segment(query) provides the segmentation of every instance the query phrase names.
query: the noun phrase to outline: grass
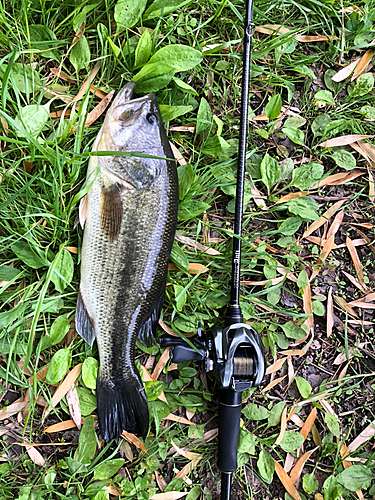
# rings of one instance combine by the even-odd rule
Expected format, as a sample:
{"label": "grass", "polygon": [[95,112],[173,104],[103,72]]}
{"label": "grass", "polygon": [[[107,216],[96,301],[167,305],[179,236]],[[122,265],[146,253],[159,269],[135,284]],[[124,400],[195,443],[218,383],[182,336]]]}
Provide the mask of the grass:
{"label": "grass", "polygon": [[[70,104],[98,60],[102,65],[93,82],[103,93],[119,89],[135,76],[142,94],[155,89],[170,138],[188,163],[179,167],[180,199],[178,235],[190,240],[176,239],[172,260],[178,270],[170,271],[162,317],[165,324],[184,334],[195,332],[200,321],[205,331],[221,323],[229,289],[232,226],[241,80],[242,1],[216,1],[148,3],[144,14],[128,29],[115,23],[116,2],[18,2],[12,0],[1,4],[0,63],[1,88],[0,165],[0,235],[1,241],[0,300],[1,401],[3,406],[0,475],[0,497],[20,500],[58,498],[105,499],[119,490],[123,498],[146,500],[161,491],[187,491],[187,499],[216,499],[220,475],[216,466],[217,386],[191,362],[169,371],[167,363],[158,381],[145,382],[152,420],[145,453],[126,440],[104,445],[95,426],[97,349],[88,347],[73,330],[82,233],[75,225],[79,200],[85,193],[84,183],[88,157],[103,118],[85,128],[86,117],[102,99],[87,91],[74,105]],[[333,1],[267,1],[255,2],[250,116],[257,118],[250,123],[245,198],[242,277],[244,281],[241,298],[245,317],[259,332],[265,345],[268,365],[285,357],[285,363],[264,381],[286,377],[263,394],[259,388],[246,393],[238,457],[240,464],[233,487],[235,499],[279,498],[287,482],[282,472],[276,475],[274,459],[286,470],[300,454],[302,422],[315,420],[304,442],[304,453],[313,450],[294,480],[301,499],[370,498],[374,493],[372,439],[361,439],[361,432],[375,419],[373,402],[374,372],[372,293],[375,277],[372,257],[374,198],[371,190],[374,149],[366,149],[369,160],[349,146],[321,147],[323,141],[349,134],[374,135],[375,97],[371,65],[353,83],[348,76],[336,84],[331,76],[372,47],[375,2],[369,0],[356,3]],[[43,421],[43,409],[69,370],[79,370],[80,362],[84,365],[76,383],[81,412],[85,420],[81,432],[74,428],[50,434],[47,427],[70,419],[68,403],[64,397]],[[323,256],[319,238],[325,238],[324,225],[311,234],[315,239],[302,238],[305,229],[341,198],[345,201],[328,222],[328,227],[342,208],[345,214],[333,240],[340,247]],[[148,59],[170,43],[194,49],[195,67],[184,70],[184,55],[175,54],[162,63],[178,67],[160,69],[158,77],[147,81],[136,75],[147,70]],[[339,185],[311,188],[321,177],[355,172],[362,174]],[[151,352],[138,351],[137,361],[152,371],[163,350],[158,347]],[[369,240],[357,248],[359,264],[354,268],[346,237],[356,241],[358,228]],[[172,413],[192,420],[197,425],[183,425],[163,418]],[[182,478],[172,478],[199,455],[203,458]],[[263,33],[259,26],[280,25],[291,31]],[[326,41],[299,41],[300,35],[326,35]],[[361,308],[347,303],[367,295],[370,306]],[[314,334],[299,342],[307,333],[306,319],[314,317]],[[356,439],[361,443],[350,452],[351,462],[344,462],[345,450]],[[198,275],[187,272],[192,262],[208,269]],[[210,255],[195,248],[191,239],[216,251]],[[280,279],[280,268],[294,273],[294,280]],[[335,320],[331,336],[327,335],[326,316]],[[305,350],[305,355],[282,355],[289,350]],[[336,298],[332,310],[328,303],[331,288]],[[309,195],[293,199],[291,194],[306,190]],[[173,129],[182,125],[195,128],[195,132]],[[321,266],[320,271],[308,286],[308,277]],[[25,404],[13,414],[15,400]],[[286,408],[289,419],[285,426],[281,415]],[[282,195],[290,195],[289,200],[278,204]],[[73,46],[73,38],[83,33],[83,37]],[[27,449],[22,443],[41,445]],[[310,288],[312,301],[305,299]],[[285,430],[284,440],[276,439]]]}

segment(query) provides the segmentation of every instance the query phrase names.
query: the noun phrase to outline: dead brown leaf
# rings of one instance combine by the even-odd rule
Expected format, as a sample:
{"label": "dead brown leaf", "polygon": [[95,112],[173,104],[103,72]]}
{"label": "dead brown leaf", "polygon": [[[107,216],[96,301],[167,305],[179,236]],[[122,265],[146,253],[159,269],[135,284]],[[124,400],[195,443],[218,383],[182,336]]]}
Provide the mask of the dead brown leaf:
{"label": "dead brown leaf", "polygon": [[295,37],[295,39],[300,42],[306,42],[304,43],[325,41],[327,42],[331,40],[336,40],[339,38],[336,36],[314,35],[300,35]]}
{"label": "dead brown leaf", "polygon": [[39,451],[32,446],[27,446],[26,449],[26,451],[32,461],[37,465],[41,466],[45,466],[45,460]]}
{"label": "dead brown leaf", "polygon": [[291,193],[290,193],[281,197],[276,203],[276,205],[280,204],[285,203],[293,199],[298,199],[304,197],[308,194],[308,191],[299,191],[301,192]]}
{"label": "dead brown leaf", "polygon": [[196,424],[183,417],[179,417],[171,413],[170,414],[163,418],[162,420],[169,420],[180,423],[188,425],[196,425]]}
{"label": "dead brown leaf", "polygon": [[298,459],[293,469],[289,475],[290,478],[293,485],[297,487],[299,482],[302,471],[304,466],[306,462],[310,457],[318,448],[318,447],[315,448],[305,453]]}
{"label": "dead brown leaf", "polygon": [[303,288],[303,307],[305,314],[309,314],[312,315],[308,317],[306,321],[307,326],[308,326],[310,331],[312,332],[314,328],[314,320],[312,308],[311,293],[310,283],[308,279],[306,271],[302,271],[306,274],[307,279],[307,283],[306,287]]}
{"label": "dead brown leaf", "polygon": [[[92,111],[88,113],[85,124],[85,127],[88,127],[92,125],[104,112],[111,101],[115,93],[114,89],[113,91],[110,92],[96,105]],[[75,132],[77,129],[77,127],[72,128],[72,132]]]}
{"label": "dead brown leaf", "polygon": [[355,68],[351,81],[354,81],[357,77],[363,73],[370,62],[372,58],[374,51],[373,49],[368,49],[365,53],[361,58],[358,64]]}
{"label": "dead brown leaf", "polygon": [[183,125],[181,126],[174,126],[169,128],[170,131],[182,132],[186,132],[195,133],[195,126],[189,126]]}
{"label": "dead brown leaf", "polygon": [[334,311],[333,304],[332,291],[332,287],[330,287],[329,290],[327,301],[327,312],[326,327],[326,331],[327,337],[330,337],[332,333],[334,322]]}
{"label": "dead brown leaf", "polygon": [[284,376],[280,377],[276,379],[275,379],[266,386],[261,390],[261,393],[264,393],[268,391],[273,388],[273,387],[277,385],[283,380],[287,377],[286,376],[285,374]]}
{"label": "dead brown leaf", "polygon": [[171,147],[173,154],[177,162],[181,165],[186,165],[186,162],[182,155],[176,146],[170,141],[169,143]]}
{"label": "dead brown leaf", "polygon": [[278,437],[275,443],[276,446],[279,445],[283,438],[285,434],[286,429],[287,415],[287,407],[285,407],[282,413],[281,417],[280,428],[280,432]]}
{"label": "dead brown leaf", "polygon": [[352,284],[357,288],[362,291],[364,291],[364,290],[361,284],[357,281],[355,277],[344,271],[342,271],[343,273]]}
{"label": "dead brown leaf", "polygon": [[17,414],[29,405],[29,402],[16,402],[8,406],[4,410],[0,411],[0,420],[3,420],[8,418],[13,415]]}
{"label": "dead brown leaf", "polygon": [[336,234],[342,223],[345,211],[343,208],[337,215],[336,215],[328,231],[326,238],[328,240],[331,236]]}
{"label": "dead brown leaf", "polygon": [[60,422],[56,424],[54,424],[48,427],[43,431],[46,433],[52,433],[65,431],[73,428],[77,426],[73,420],[68,420],[66,421]]}
{"label": "dead brown leaf", "polygon": [[313,425],[314,425],[317,414],[317,410],[314,406],[310,413],[303,425],[300,431],[300,433],[303,437],[305,442],[307,437],[310,432]]}
{"label": "dead brown leaf", "polygon": [[340,82],[344,80],[350,76],[353,72],[360,60],[360,58],[356,58],[355,60],[351,62],[351,63],[340,70],[334,75],[332,76],[332,80],[335,82]]}
{"label": "dead brown leaf", "polygon": [[185,466],[175,475],[174,479],[183,478],[187,476],[199,463],[202,458],[202,455],[199,456],[199,457],[189,463]]}
{"label": "dead brown leaf", "polygon": [[371,172],[370,172],[369,168],[367,168],[369,179],[369,200],[373,205],[375,202],[375,190],[374,179]]}
{"label": "dead brown leaf", "polygon": [[319,273],[324,264],[325,261],[329,255],[333,248],[334,244],[334,234],[331,235],[329,239],[327,239],[323,246],[321,253],[319,256],[317,263],[315,264],[316,268],[312,273],[310,277],[310,281],[312,281]]}
{"label": "dead brown leaf", "polygon": [[335,295],[333,296],[337,304],[346,312],[350,315],[356,317],[357,317],[357,315],[350,305],[341,297]]}
{"label": "dead brown leaf", "polygon": [[290,32],[291,30],[281,25],[275,24],[268,24],[260,26],[256,26],[254,31],[257,32],[264,34],[286,34]]}
{"label": "dead brown leaf", "polygon": [[177,234],[176,233],[175,238],[178,241],[202,252],[211,255],[221,255],[221,253],[213,248],[204,245],[196,241],[191,238]]}
{"label": "dead brown leaf", "polygon": [[266,371],[266,375],[268,375],[274,373],[279,370],[287,359],[286,357],[284,358],[278,359],[278,360],[274,362],[271,366],[268,367]]}
{"label": "dead brown leaf", "polygon": [[189,493],[187,492],[169,491],[171,492],[161,493],[157,493],[150,497],[150,500],[177,500],[187,495]]}
{"label": "dead brown leaf", "polygon": [[80,403],[79,400],[77,390],[73,385],[70,390],[66,393],[66,401],[68,405],[69,412],[78,429],[80,430],[81,428],[81,423],[82,419]]}
{"label": "dead brown leaf", "polygon": [[144,445],[140,439],[136,436],[135,435],[124,430],[121,435],[125,440],[132,444],[145,453],[147,453],[146,449]]}
{"label": "dead brown leaf", "polygon": [[170,347],[167,347],[162,354],[151,376],[154,381],[156,381],[161,373],[164,367],[169,360],[170,358]]}
{"label": "dead brown leaf", "polygon": [[366,291],[367,287],[365,283],[364,284],[364,279],[363,268],[359,258],[358,254],[354,245],[353,244],[352,240],[347,235],[346,240],[346,244],[350,254],[355,269],[359,284],[361,285],[363,290]]}
{"label": "dead brown leaf", "polygon": [[302,356],[306,354],[305,351],[304,351],[300,349],[288,349],[290,350],[280,351],[279,354],[280,354],[288,356]]}
{"label": "dead brown leaf", "polygon": [[[204,273],[207,272],[208,272],[208,268],[201,264],[197,263],[189,263],[189,274],[197,274],[200,272]],[[176,267],[173,263],[169,263],[168,266],[168,270],[173,271],[180,270],[180,269]]]}
{"label": "dead brown leaf", "polygon": [[305,238],[310,235],[320,227],[336,213],[341,207],[345,201],[346,200],[340,200],[330,207],[327,211],[323,213],[319,220],[313,222],[309,227],[304,233],[302,237]]}
{"label": "dead brown leaf", "polygon": [[90,72],[87,78],[84,83],[83,83],[76,96],[73,98],[72,103],[75,103],[82,99],[85,95],[87,91],[91,86],[92,81],[93,81],[97,74],[101,66],[101,61],[99,60]]}
{"label": "dead brown leaf", "polygon": [[301,498],[293,483],[281,465],[274,459],[273,458],[275,465],[275,470],[280,480],[288,494],[295,500],[301,500]]}
{"label": "dead brown leaf", "polygon": [[319,144],[320,147],[326,148],[331,147],[346,146],[361,140],[375,137],[372,135],[367,135],[351,134],[353,135],[348,135],[342,136],[327,140]]}
{"label": "dead brown leaf", "polygon": [[282,282],[285,278],[285,276],[281,276],[273,279],[258,281],[242,281],[239,283],[247,285],[263,286],[268,284],[275,285]]}
{"label": "dead brown leaf", "polygon": [[358,172],[350,173],[346,172],[344,173],[334,174],[327,177],[321,181],[319,181],[310,189],[316,189],[319,187],[323,187],[327,185],[331,186],[336,185],[340,185],[351,181],[360,176],[364,175],[364,173]]}
{"label": "dead brown leaf", "polygon": [[375,420],[374,420],[350,443],[347,449],[348,453],[351,453],[357,450],[361,445],[365,443],[375,435]]}

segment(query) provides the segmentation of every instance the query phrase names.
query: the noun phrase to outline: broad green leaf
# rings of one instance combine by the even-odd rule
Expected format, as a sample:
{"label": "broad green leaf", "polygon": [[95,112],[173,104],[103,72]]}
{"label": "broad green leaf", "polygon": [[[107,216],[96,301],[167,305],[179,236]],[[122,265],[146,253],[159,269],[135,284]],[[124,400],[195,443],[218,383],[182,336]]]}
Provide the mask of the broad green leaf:
{"label": "broad green leaf", "polygon": [[158,50],[150,59],[150,63],[161,64],[166,64],[172,66],[177,71],[186,71],[191,69],[198,65],[202,60],[203,57],[201,52],[186,45],[174,44],[170,44]]}
{"label": "broad green leaf", "polygon": [[31,47],[40,51],[39,56],[47,58],[52,59],[58,60],[58,55],[56,50],[51,50],[51,48],[61,42],[58,41],[55,34],[46,26],[38,24],[28,26],[29,30],[31,45]]}
{"label": "broad green leaf", "polygon": [[77,448],[74,454],[74,460],[81,463],[85,465],[90,463],[93,459],[96,453],[97,441],[95,432],[94,427],[94,419],[92,416],[88,416],[84,421],[80,434]]}
{"label": "broad green leaf", "polygon": [[334,120],[327,124],[327,125],[324,131],[324,136],[327,137],[333,137],[337,135],[338,135],[345,130],[345,129],[350,128],[351,122],[346,119],[337,119],[339,120]]}
{"label": "broad green leaf", "polygon": [[336,70],[332,69],[328,69],[324,74],[324,81],[326,88],[334,93],[336,93],[339,91],[342,84],[341,82],[335,82],[332,78],[337,72]]}
{"label": "broad green leaf", "polygon": [[255,446],[257,439],[252,433],[248,431],[244,428],[240,428],[239,436],[238,453],[241,453],[254,454],[255,450]]}
{"label": "broad green leaf", "polygon": [[[26,94],[35,92],[40,89],[42,83],[38,73],[37,73],[35,69],[28,65],[25,65],[21,63],[13,63],[10,74],[9,84],[13,87],[17,88],[21,92]],[[5,73],[8,68],[8,64],[0,64],[0,78],[3,78]]]}
{"label": "broad green leaf", "polygon": [[301,190],[307,190],[311,188],[314,183],[321,179],[324,172],[324,168],[322,164],[315,162],[305,164],[298,168],[294,169],[292,176],[292,180],[291,185],[296,187]]}
{"label": "broad green leaf", "polygon": [[181,221],[189,220],[194,218],[201,214],[206,210],[210,208],[210,204],[197,200],[190,200],[180,204],[178,215],[178,220]]}
{"label": "broad green leaf", "polygon": [[247,418],[255,421],[264,420],[268,418],[269,413],[267,409],[262,406],[257,405],[253,403],[249,403],[248,405],[243,408],[242,412],[245,416]]}
{"label": "broad green leaf", "polygon": [[[323,485],[324,496],[324,500],[341,500],[342,498],[342,492],[343,488],[342,487],[337,480],[337,478],[333,476],[329,476],[325,481]],[[333,448],[336,449],[336,446]]]}
{"label": "broad green leaf", "polygon": [[49,384],[55,384],[61,381],[70,367],[72,359],[72,354],[70,348],[61,349],[54,354],[48,366],[46,377],[46,382]]}
{"label": "broad green leaf", "polygon": [[145,13],[143,17],[144,21],[153,19],[158,18],[162,15],[165,16],[174,11],[192,2],[192,0],[155,0],[148,8]]}
{"label": "broad green leaf", "polygon": [[67,315],[62,315],[56,318],[52,324],[49,336],[44,336],[42,339],[42,350],[43,350],[59,343],[64,339],[70,327],[69,322]]}
{"label": "broad green leaf", "polygon": [[343,150],[335,150],[331,157],[335,162],[337,165],[347,170],[351,170],[355,168],[356,166],[356,161],[354,156],[348,151],[341,149]]}
{"label": "broad green leaf", "polygon": [[347,468],[336,476],[338,482],[343,486],[350,491],[356,491],[360,489],[367,489],[370,485],[373,478],[373,475],[370,469],[364,465],[360,464],[353,464],[352,466]]}
{"label": "broad green leaf", "polygon": [[282,131],[290,140],[296,144],[303,146],[304,144],[304,132],[296,128],[286,127],[282,127]]}
{"label": "broad green leaf", "polygon": [[137,93],[141,93],[156,92],[164,87],[168,85],[175,73],[175,69],[171,65],[162,63],[154,63],[150,60],[137,74],[133,76],[133,81],[137,83],[136,90]]}
{"label": "broad green leaf", "polygon": [[281,419],[281,416],[286,404],[286,402],[284,401],[280,401],[273,406],[269,413],[268,420],[268,427],[272,427],[278,425]]}
{"label": "broad green leaf", "polygon": [[312,308],[313,314],[317,315],[318,316],[324,316],[325,314],[325,309],[323,304],[319,301],[315,300],[316,301],[312,301]]}
{"label": "broad green leaf", "polygon": [[332,414],[325,413],[324,418],[326,424],[331,433],[338,438],[340,437],[340,426],[338,421],[335,415],[330,415]]}
{"label": "broad green leaf", "polygon": [[374,86],[374,78],[372,74],[370,73],[366,73],[361,75],[357,78],[355,86],[350,96],[351,99],[355,98],[369,94],[372,90]]}
{"label": "broad green leaf", "polygon": [[138,68],[144,65],[148,60],[151,54],[152,47],[152,43],[151,36],[148,30],[145,29],[137,45],[135,52],[135,60],[134,69]]}
{"label": "broad green leaf", "polygon": [[77,392],[81,409],[81,413],[83,417],[90,415],[97,407],[97,403],[96,396],[88,389],[84,387],[77,387]]}
{"label": "broad green leaf", "polygon": [[304,75],[309,77],[315,80],[316,78],[316,76],[312,69],[305,65],[295,65],[293,68],[293,70]]}
{"label": "broad green leaf", "polygon": [[48,265],[48,262],[35,253],[29,245],[29,244],[20,241],[11,245],[11,249],[16,256],[21,260],[28,266],[34,269],[38,269]]}
{"label": "broad green leaf", "polygon": [[187,256],[183,250],[180,247],[177,242],[174,239],[171,252],[170,259],[177,267],[184,270],[184,271],[188,271],[189,267],[189,261]]}
{"label": "broad green leaf", "polygon": [[299,128],[305,125],[307,121],[306,119],[301,116],[290,116],[292,117],[288,117],[284,124],[284,127],[289,128],[295,128],[293,129]]}
{"label": "broad green leaf", "polygon": [[271,484],[275,468],[275,463],[271,456],[262,449],[259,454],[259,457],[257,462],[257,466],[260,474],[262,478],[267,484]]}
{"label": "broad green leaf", "polygon": [[[201,496],[202,490],[200,486],[194,486],[189,492],[187,496],[186,497],[185,496],[186,500],[196,500]],[[189,426],[189,431],[191,427],[193,427],[194,426]]]}
{"label": "broad green leaf", "polygon": [[186,163],[188,164],[180,166],[177,170],[178,175],[179,197],[180,201],[184,200],[185,197],[189,191],[192,184],[194,180],[194,173],[190,163]]}
{"label": "broad green leaf", "polygon": [[360,113],[364,114],[367,117],[371,119],[375,119],[375,107],[369,106],[370,105],[365,105],[360,109]]}
{"label": "broad green leaf", "polygon": [[288,338],[298,339],[302,338],[306,336],[306,333],[300,326],[293,322],[288,322],[280,326],[281,327]]}
{"label": "broad green leaf", "polygon": [[280,178],[280,168],[278,162],[272,157],[266,153],[262,161],[260,166],[260,170],[263,182],[267,188],[268,192],[270,192],[270,189],[277,183]]}
{"label": "broad green leaf", "polygon": [[82,69],[87,69],[90,63],[91,55],[90,48],[86,37],[83,35],[73,47],[70,53],[69,58],[70,62],[74,67],[77,73]]}
{"label": "broad green leaf", "polygon": [[316,104],[319,104],[319,102],[330,105],[334,105],[335,104],[333,96],[331,91],[324,90],[320,90],[322,91],[319,91],[315,94],[314,99]]}
{"label": "broad green leaf", "polygon": [[331,120],[328,114],[319,114],[314,120],[311,126],[311,129],[315,137],[316,136],[322,136],[327,126],[330,122]]}
{"label": "broad green leaf", "polygon": [[303,479],[303,487],[304,491],[310,495],[316,491],[318,489],[319,485],[318,481],[313,473],[309,473],[311,474],[305,474],[302,479]]}
{"label": "broad green leaf", "polygon": [[118,29],[124,28],[132,28],[138,22],[142,15],[147,3],[147,0],[119,0],[115,6],[114,15],[115,20],[118,25]]}
{"label": "broad green leaf", "polygon": [[84,361],[82,367],[82,379],[86,387],[90,389],[96,389],[96,383],[98,374],[99,364],[96,359],[91,357],[87,357]]}
{"label": "broad green leaf", "polygon": [[202,98],[199,106],[197,116],[196,135],[198,135],[205,130],[211,128],[212,124],[212,114],[210,106],[206,99]]}
{"label": "broad green leaf", "polygon": [[293,452],[301,446],[304,440],[303,436],[298,432],[294,431],[285,431],[284,437],[283,438],[280,444],[281,449],[285,451],[286,452],[292,453]]}
{"label": "broad green leaf", "polygon": [[269,120],[272,120],[278,117],[281,111],[282,103],[281,96],[278,94],[274,94],[270,99],[266,106],[265,107],[265,113]]}
{"label": "broad green leaf", "polygon": [[121,53],[121,49],[115,44],[111,38],[112,37],[107,36],[107,40],[113,52],[117,58],[119,57]]}
{"label": "broad green leaf", "polygon": [[179,330],[185,333],[189,333],[193,332],[196,333],[198,326],[199,319],[194,315],[193,315],[188,318],[179,317],[174,320],[174,324],[178,329]]}
{"label": "broad green leaf", "polygon": [[[156,400],[151,404],[153,404],[155,409],[157,413],[158,418],[160,419],[164,418],[172,412],[171,408],[164,402],[160,400]],[[150,414],[150,420],[154,422],[154,416],[151,411]]]}
{"label": "broad green leaf", "polygon": [[182,311],[184,306],[186,302],[186,292],[182,293],[183,292],[185,287],[181,285],[173,284],[176,302],[176,307],[178,311]]}
{"label": "broad green leaf", "polygon": [[212,136],[214,137],[209,137],[203,144],[201,148],[201,152],[208,155],[218,158],[225,158],[229,156],[225,153],[231,149],[230,144],[221,137],[217,135]]}
{"label": "broad green leaf", "polygon": [[[219,309],[223,307],[228,303],[230,299],[227,293],[222,292],[218,291],[212,291],[207,294],[207,295],[204,302],[205,302],[205,306],[209,309]],[[243,305],[242,303],[241,306]]]}
{"label": "broad green leaf", "polygon": [[146,395],[148,401],[155,401],[160,395],[163,392],[164,388],[164,383],[160,381],[146,381],[144,382]]}
{"label": "broad green leaf", "polygon": [[90,0],[90,4],[84,5],[80,11],[75,16],[72,21],[73,27],[73,28],[76,32],[82,25],[82,24],[86,22],[86,18],[88,13],[95,9],[97,9],[100,4],[100,2],[96,3],[92,3]]}
{"label": "broad green leaf", "polygon": [[0,268],[0,281],[10,281],[13,279],[22,272],[22,271],[13,267],[5,265],[1,265]]}
{"label": "broad green leaf", "polygon": [[308,284],[309,281],[306,273],[303,269],[299,274],[297,280],[297,286],[301,289],[305,288]]}
{"label": "broad green leaf", "polygon": [[191,439],[204,439],[204,423],[203,425],[195,426],[188,426],[188,437]]}
{"label": "broad green leaf", "polygon": [[57,290],[62,293],[65,289],[70,283],[73,277],[74,271],[74,262],[70,252],[65,249],[63,249],[61,253],[57,254],[56,258],[58,259],[54,272],[52,275],[51,280],[54,284],[56,289]]}
{"label": "broad green leaf", "polygon": [[301,395],[304,399],[308,398],[311,394],[312,390],[312,388],[308,381],[301,377],[297,376],[295,376],[295,381],[298,389]]}
{"label": "broad green leaf", "polygon": [[125,464],[125,460],[120,458],[121,459],[115,459],[109,460],[99,464],[95,469],[93,479],[100,480],[105,480],[110,478],[117,473],[120,468]]}
{"label": "broad green leaf", "polygon": [[295,234],[298,230],[303,222],[302,218],[296,217],[290,217],[282,222],[279,227],[278,229],[281,234],[286,235],[286,236]]}
{"label": "broad green leaf", "polygon": [[198,96],[198,94],[193,87],[186,83],[182,80],[176,77],[174,77],[173,80],[177,87],[184,92],[189,94]]}
{"label": "broad green leaf", "polygon": [[298,199],[291,200],[285,204],[289,211],[293,214],[307,221],[319,220],[319,216],[316,211],[319,207],[317,203],[313,199],[308,196]]}
{"label": "broad green leaf", "polygon": [[[49,113],[49,105],[32,104],[21,108],[20,111],[16,117],[15,120],[18,124],[25,128],[26,132],[34,137],[38,137],[44,128],[50,118]],[[27,134],[24,134],[19,130],[17,134],[20,137],[27,137]]]}
{"label": "broad green leaf", "polygon": [[159,107],[163,123],[169,122],[180,116],[184,115],[189,112],[193,110],[193,106],[178,106],[164,105],[160,105]]}

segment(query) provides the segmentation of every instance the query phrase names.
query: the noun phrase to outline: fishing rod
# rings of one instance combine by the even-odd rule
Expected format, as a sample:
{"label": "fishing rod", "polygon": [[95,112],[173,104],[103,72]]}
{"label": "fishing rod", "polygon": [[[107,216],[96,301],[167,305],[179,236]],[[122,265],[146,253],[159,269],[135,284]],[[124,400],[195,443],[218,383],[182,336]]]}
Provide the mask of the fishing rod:
{"label": "fishing rod", "polygon": [[218,468],[222,471],[221,490],[221,500],[230,500],[232,475],[237,468],[237,454],[242,404],[242,392],[261,383],[265,372],[265,359],[261,340],[256,330],[244,322],[240,304],[240,279],[242,223],[247,133],[248,106],[251,48],[253,25],[252,20],[253,0],[248,0],[246,8],[244,34],[243,74],[242,79],[240,130],[238,154],[235,209],[230,298],[224,320],[224,328],[218,326],[213,330],[204,334],[199,325],[196,339],[192,340],[195,350],[182,339],[164,335],[161,340],[162,346],[173,346],[172,361],[178,363],[193,360],[203,362],[206,372],[212,372],[219,379],[220,387],[218,450]]}

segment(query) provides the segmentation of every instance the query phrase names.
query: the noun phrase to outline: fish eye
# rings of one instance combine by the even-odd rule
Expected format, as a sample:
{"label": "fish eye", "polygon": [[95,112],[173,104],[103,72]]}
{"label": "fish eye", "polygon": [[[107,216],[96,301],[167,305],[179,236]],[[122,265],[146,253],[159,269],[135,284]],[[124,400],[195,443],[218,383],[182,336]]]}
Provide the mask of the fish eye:
{"label": "fish eye", "polygon": [[152,113],[148,113],[146,116],[146,120],[149,121],[147,122],[153,125],[158,123],[158,119],[156,115]]}
{"label": "fish eye", "polygon": [[131,109],[130,109],[123,112],[120,117],[120,120],[124,122],[128,121],[134,114],[134,111]]}

